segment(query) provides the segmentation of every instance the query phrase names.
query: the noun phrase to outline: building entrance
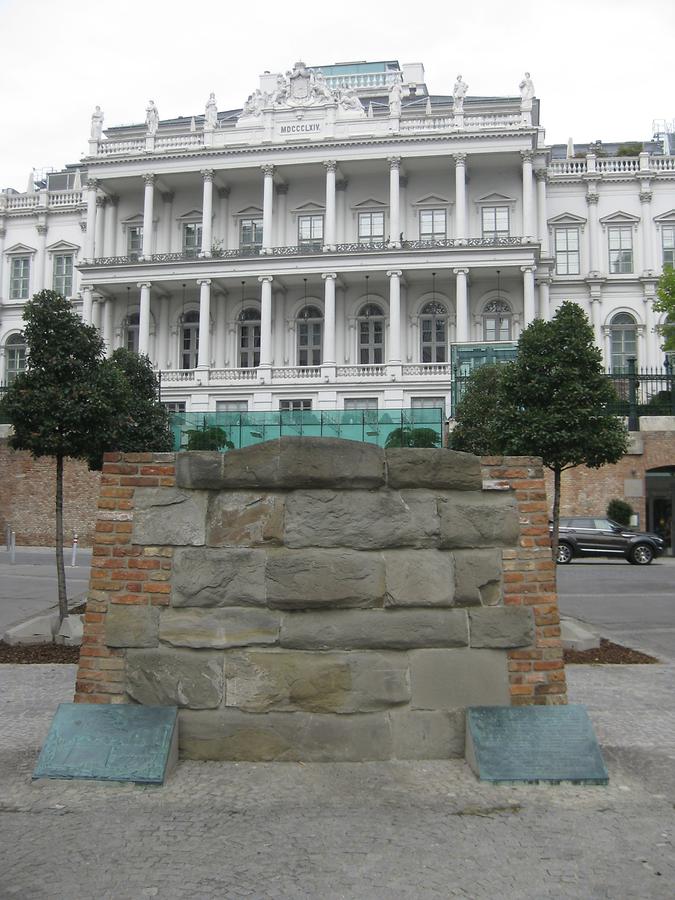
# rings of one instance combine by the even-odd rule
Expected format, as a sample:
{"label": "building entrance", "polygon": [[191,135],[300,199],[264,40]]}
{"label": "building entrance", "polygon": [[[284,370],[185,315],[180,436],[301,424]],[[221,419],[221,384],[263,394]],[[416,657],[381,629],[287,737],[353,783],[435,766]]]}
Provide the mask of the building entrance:
{"label": "building entrance", "polygon": [[666,542],[666,554],[674,555],[675,541],[675,521],[673,517],[673,511],[675,507],[675,466],[665,466],[646,471],[647,506],[647,528],[663,537]]}

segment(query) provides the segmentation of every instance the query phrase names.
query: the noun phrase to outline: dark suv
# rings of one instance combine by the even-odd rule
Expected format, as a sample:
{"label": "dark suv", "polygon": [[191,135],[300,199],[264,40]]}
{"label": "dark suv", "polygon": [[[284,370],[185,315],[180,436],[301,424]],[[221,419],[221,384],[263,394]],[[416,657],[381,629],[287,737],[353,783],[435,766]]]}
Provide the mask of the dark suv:
{"label": "dark suv", "polygon": [[575,517],[560,517],[557,563],[562,564],[570,563],[574,557],[602,556],[607,557],[623,556],[631,563],[637,565],[647,565],[664,552],[665,541],[656,534],[633,531],[607,518]]}

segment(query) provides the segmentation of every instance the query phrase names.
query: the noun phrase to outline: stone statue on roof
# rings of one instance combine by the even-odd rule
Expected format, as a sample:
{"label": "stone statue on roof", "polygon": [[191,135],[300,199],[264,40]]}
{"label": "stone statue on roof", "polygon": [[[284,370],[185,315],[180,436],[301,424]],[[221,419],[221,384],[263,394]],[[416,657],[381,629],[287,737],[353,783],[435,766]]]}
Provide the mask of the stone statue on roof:
{"label": "stone statue on roof", "polygon": [[97,105],[91,117],[91,125],[90,134],[91,140],[101,140],[104,115],[99,105]]}
{"label": "stone statue on roof", "polygon": [[159,125],[159,114],[156,106],[153,100],[150,100],[148,105],[146,108],[146,118],[145,122],[147,135],[153,136],[157,133]]}
{"label": "stone statue on roof", "polygon": [[339,96],[338,103],[340,108],[345,111],[360,113],[365,115],[365,110],[361,102],[353,88],[345,88],[339,92]]}
{"label": "stone statue on roof", "polygon": [[397,118],[399,118],[401,114],[402,102],[402,96],[403,90],[400,81],[396,80],[392,85],[389,92],[389,108],[390,116]]}
{"label": "stone statue on roof", "polygon": [[214,92],[211,92],[205,108],[205,118],[204,125],[206,130],[214,130],[217,126],[217,106]]}
{"label": "stone statue on roof", "polygon": [[529,72],[525,72],[524,79],[520,82],[519,87],[521,95],[521,105],[529,101],[531,106],[531,102],[535,94],[535,88]]}
{"label": "stone statue on roof", "polygon": [[468,86],[466,82],[463,81],[461,74],[459,74],[453,89],[453,107],[456,112],[463,112],[463,107],[464,99],[468,90]]}

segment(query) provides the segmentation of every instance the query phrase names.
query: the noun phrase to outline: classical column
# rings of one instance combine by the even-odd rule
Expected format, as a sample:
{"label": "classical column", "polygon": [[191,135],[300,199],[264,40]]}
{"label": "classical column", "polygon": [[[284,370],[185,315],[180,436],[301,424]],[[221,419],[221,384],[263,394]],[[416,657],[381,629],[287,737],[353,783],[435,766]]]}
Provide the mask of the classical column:
{"label": "classical column", "polygon": [[[6,234],[6,227],[3,218],[0,222],[0,297],[2,296],[4,284],[3,278],[4,262],[4,249]],[[2,203],[2,199],[0,197],[0,203]]]}
{"label": "classical column", "polygon": [[549,321],[551,317],[550,314],[550,288],[551,278],[547,275],[542,275],[537,279],[539,290],[539,318],[545,321]]}
{"label": "classical column", "polygon": [[209,258],[212,254],[212,234],[213,212],[213,191],[214,171],[211,169],[200,170],[203,178],[203,197],[202,220],[202,233],[201,256]]}
{"label": "classical column", "polygon": [[287,224],[287,207],[288,183],[282,183],[275,186],[278,200],[277,215],[276,214],[277,225],[277,246],[287,246],[286,226]]}
{"label": "classical column", "polygon": [[172,250],[171,242],[173,227],[173,210],[174,192],[170,191],[160,193],[163,204],[162,215],[162,233],[163,235],[161,243],[160,252],[170,253]]}
{"label": "classical column", "polygon": [[456,332],[457,342],[461,343],[469,341],[469,317],[468,302],[467,279],[469,272],[468,268],[456,268],[452,270],[456,277]]}
{"label": "classical column", "polygon": [[150,295],[151,283],[147,282],[137,283],[137,287],[140,288],[139,334],[139,354],[149,355],[150,321]]}
{"label": "classical column", "polygon": [[388,160],[390,168],[390,231],[389,240],[390,246],[396,247],[400,247],[400,187],[399,183],[400,165],[401,161],[400,157],[389,157]]}
{"label": "classical column", "polygon": [[197,367],[201,369],[208,369],[210,366],[210,291],[211,279],[201,279],[196,281],[200,288],[199,317],[199,327],[198,338],[199,342]]}
{"label": "classical column", "polygon": [[225,368],[226,362],[227,341],[226,322],[226,292],[223,290],[216,290],[214,298],[215,304],[215,346],[214,350],[215,368],[220,369]]}
{"label": "classical column", "polygon": [[264,178],[263,191],[263,223],[262,252],[266,253],[270,252],[273,246],[273,186],[274,165],[263,165],[261,168]]}
{"label": "classical column", "polygon": [[642,189],[639,195],[641,206],[641,221],[640,225],[641,239],[642,261],[641,270],[646,273],[650,272],[653,268],[652,260],[651,231],[652,224],[651,209],[652,191],[647,189]]}
{"label": "classical column", "polygon": [[223,250],[228,249],[229,213],[229,208],[230,186],[218,187],[218,196],[220,200],[220,218],[219,231],[217,238],[220,242]]}
{"label": "classical column", "polygon": [[157,347],[157,365],[160,370],[169,368],[169,359],[170,323],[169,323],[171,299],[170,295],[165,295],[160,298],[159,307],[159,323]]}
{"label": "classical column", "polygon": [[404,175],[400,175],[399,180],[399,191],[400,227],[400,232],[402,236],[402,240],[406,240],[407,228],[407,212],[408,208],[407,201],[408,176]]}
{"label": "classical column", "polygon": [[324,247],[324,251],[329,251],[334,249],[336,242],[336,175],[337,163],[333,160],[323,162],[326,172],[325,220]]}
{"label": "classical column", "polygon": [[389,279],[389,293],[390,319],[388,363],[392,365],[401,365],[401,307],[400,278],[403,272],[399,270],[392,270],[386,272]]}
{"label": "classical column", "polygon": [[48,228],[47,224],[37,224],[36,230],[39,237],[37,259],[37,290],[45,289],[48,287],[45,281],[46,259],[46,243]]}
{"label": "classical column", "polygon": [[103,313],[102,332],[105,345],[106,356],[111,357],[113,350],[114,324],[114,299],[108,298],[104,301],[103,308]]}
{"label": "classical column", "polygon": [[638,361],[640,367],[660,367],[662,361],[660,351],[660,341],[656,339],[655,330],[655,318],[653,304],[655,297],[656,286],[655,282],[652,282],[643,284],[644,297],[644,312],[646,353],[644,357]]}
{"label": "classical column", "polygon": [[92,315],[92,325],[101,332],[102,328],[102,301],[100,295],[93,298]]}
{"label": "classical column", "polygon": [[260,367],[270,367],[271,363],[272,331],[272,286],[273,278],[270,276],[261,276],[257,279],[261,284],[261,327],[260,350]]}
{"label": "classical column", "polygon": [[541,169],[537,169],[535,173],[537,185],[537,207],[538,229],[539,240],[541,245],[541,256],[548,257],[550,253],[549,243],[547,205],[547,173],[545,168]]}
{"label": "classical column", "polygon": [[459,153],[454,154],[455,166],[455,197],[456,205],[455,216],[456,220],[454,238],[462,240],[468,238],[466,220],[466,153]]}
{"label": "classical column", "polygon": [[346,198],[348,182],[343,179],[336,183],[337,200],[336,204],[337,208],[337,243],[345,243],[347,239],[346,236]]}
{"label": "classical column", "polygon": [[533,240],[535,232],[533,224],[533,162],[532,164],[533,153],[530,149],[521,151],[522,163],[522,182],[523,212],[522,216],[523,222],[523,236],[525,240]]}
{"label": "classical column", "polygon": [[105,237],[105,222],[107,203],[107,197],[103,195],[98,195],[96,201],[97,208],[96,215],[95,238],[95,250],[97,257],[102,257],[106,256]]}
{"label": "classical column", "polygon": [[534,276],[535,266],[520,266],[523,277],[524,316],[524,327],[527,327],[536,317],[535,303]]}
{"label": "classical column", "polygon": [[87,194],[86,236],[85,241],[85,258],[92,261],[95,257],[95,231],[96,227],[97,197],[98,181],[95,179],[90,179],[86,182]]}
{"label": "classical column", "polygon": [[588,208],[588,235],[589,257],[589,273],[596,274],[599,272],[599,236],[598,231],[599,227],[598,218],[598,196],[597,192],[589,190],[586,196]]}
{"label": "classical column", "polygon": [[92,324],[93,305],[93,286],[89,285],[81,287],[82,299],[82,319],[85,324],[90,325]]}
{"label": "classical column", "polygon": [[112,256],[116,256],[117,211],[119,200],[118,195],[110,195],[106,198],[105,213],[104,238],[104,243],[106,251],[105,255]]}
{"label": "classical column", "polygon": [[144,186],[143,234],[142,245],[142,254],[143,258],[152,256],[153,248],[153,222],[154,192],[155,174],[143,174]]}
{"label": "classical column", "polygon": [[322,361],[323,365],[333,367],[336,365],[336,333],[335,329],[336,321],[336,281],[337,277],[336,273],[323,273],[322,277],[325,283],[325,299],[324,322],[323,348]]}

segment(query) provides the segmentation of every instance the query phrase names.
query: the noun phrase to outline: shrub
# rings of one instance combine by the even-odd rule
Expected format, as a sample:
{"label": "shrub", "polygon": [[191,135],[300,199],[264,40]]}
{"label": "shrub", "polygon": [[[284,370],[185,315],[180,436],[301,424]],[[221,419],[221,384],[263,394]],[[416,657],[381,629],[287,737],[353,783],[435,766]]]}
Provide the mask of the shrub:
{"label": "shrub", "polygon": [[608,504],[606,513],[609,518],[615,521],[619,524],[629,526],[631,517],[634,513],[632,506],[626,501],[619,499],[612,499]]}

